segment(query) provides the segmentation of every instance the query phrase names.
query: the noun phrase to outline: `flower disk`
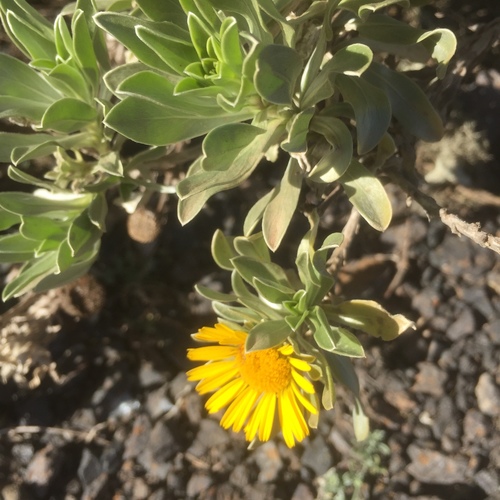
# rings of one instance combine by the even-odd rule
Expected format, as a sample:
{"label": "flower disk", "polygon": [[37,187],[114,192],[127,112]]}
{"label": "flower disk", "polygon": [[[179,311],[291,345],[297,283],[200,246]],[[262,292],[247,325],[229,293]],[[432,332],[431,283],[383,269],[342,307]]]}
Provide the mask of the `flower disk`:
{"label": "flower disk", "polygon": [[304,416],[304,410],[314,415],[318,413],[318,401],[312,382],[301,373],[310,371],[311,367],[306,361],[295,356],[292,346],[287,343],[280,347],[245,353],[245,344],[247,333],[234,330],[222,324],[216,324],[214,328],[205,327],[193,336],[197,341],[216,343],[220,345],[188,349],[188,359],[195,361],[206,361],[207,363],[187,372],[188,380],[199,381],[195,389],[201,394],[215,391],[205,404],[209,413],[215,413],[223,408],[227,407],[220,424],[226,429],[231,428],[236,432],[244,429],[247,441],[251,441],[257,437],[262,441],[270,440],[277,409],[280,426],[286,443],[290,447],[303,440],[310,432]]}

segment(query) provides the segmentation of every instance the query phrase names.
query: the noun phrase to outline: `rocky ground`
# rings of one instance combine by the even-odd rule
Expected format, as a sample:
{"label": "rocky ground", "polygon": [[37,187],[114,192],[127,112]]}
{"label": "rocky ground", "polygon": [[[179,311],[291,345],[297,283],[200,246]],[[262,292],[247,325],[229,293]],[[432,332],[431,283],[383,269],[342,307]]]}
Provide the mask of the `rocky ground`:
{"label": "rocky ground", "polygon": [[[90,274],[73,285],[45,294],[6,303],[0,311],[0,376],[0,496],[5,500],[114,499],[153,500],[176,499],[350,499],[355,490],[364,499],[411,499],[476,500],[500,498],[500,256],[450,232],[440,221],[429,222],[414,202],[409,208],[400,189],[391,189],[395,215],[392,226],[382,236],[363,225],[351,244],[349,259],[340,272],[336,292],[351,298],[376,299],[392,312],[405,314],[416,322],[416,329],[389,343],[364,337],[367,359],[355,361],[374,435],[363,445],[355,444],[350,421],[351,401],[341,387],[335,410],[321,413],[319,429],[290,451],[279,437],[250,451],[242,437],[225,431],[204,411],[204,401],[186,380],[185,371],[191,366],[184,355],[192,332],[216,321],[208,305],[191,291],[197,281],[224,290],[228,277],[217,269],[210,256],[210,240],[215,228],[238,233],[243,206],[254,194],[247,185],[238,190],[218,195],[195,221],[182,229],[175,217],[175,200],[169,199],[161,208],[162,229],[154,244],[142,244],[129,239],[125,215],[113,212],[99,260]],[[447,139],[439,146],[419,148],[419,167],[424,174],[464,141],[463,123],[473,123],[472,140],[487,152],[475,162],[466,154],[457,155],[446,182],[426,188],[440,204],[498,237],[500,224],[500,164],[498,122],[500,103],[500,69],[494,45],[470,78],[460,84],[460,109],[455,112]],[[485,2],[471,13],[470,2],[441,2],[445,22],[462,26],[496,19],[495,2]],[[338,230],[348,213],[327,213],[325,230]],[[257,172],[257,186],[270,181]],[[278,257],[288,259],[286,244]],[[8,186],[2,169],[0,186]],[[5,280],[9,268],[0,270]]]}

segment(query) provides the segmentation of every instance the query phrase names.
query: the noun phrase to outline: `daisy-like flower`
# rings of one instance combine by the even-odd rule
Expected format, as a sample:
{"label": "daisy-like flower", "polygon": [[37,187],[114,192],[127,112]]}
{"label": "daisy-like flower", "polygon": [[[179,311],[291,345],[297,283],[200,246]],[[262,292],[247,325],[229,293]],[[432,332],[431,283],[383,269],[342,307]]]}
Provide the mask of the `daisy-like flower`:
{"label": "daisy-like flower", "polygon": [[306,361],[295,356],[292,345],[287,344],[274,348],[246,353],[244,345],[248,334],[242,331],[236,331],[222,324],[216,324],[214,328],[208,327],[201,328],[193,337],[197,341],[220,344],[218,345],[188,349],[188,359],[208,362],[187,372],[188,380],[199,381],[195,389],[201,394],[216,391],[207,401],[205,406],[210,414],[227,407],[220,424],[226,429],[232,428],[236,433],[243,429],[247,440],[251,441],[257,437],[262,441],[270,440],[277,408],[279,421],[285,442],[290,447],[303,440],[310,432],[303,413],[317,414],[319,404],[313,385],[303,372],[311,371],[311,366]]}

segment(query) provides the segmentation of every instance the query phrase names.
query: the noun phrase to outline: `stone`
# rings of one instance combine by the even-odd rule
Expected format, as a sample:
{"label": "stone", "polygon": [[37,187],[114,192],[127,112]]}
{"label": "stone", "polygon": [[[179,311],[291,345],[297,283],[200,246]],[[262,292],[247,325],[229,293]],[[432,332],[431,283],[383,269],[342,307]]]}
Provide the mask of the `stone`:
{"label": "stone", "polygon": [[411,389],[413,392],[420,393],[429,394],[436,397],[441,397],[444,393],[444,385],[447,379],[447,374],[434,364],[426,362],[418,363],[419,372],[415,375],[415,382]]}
{"label": "stone", "polygon": [[295,489],[293,494],[291,500],[313,500],[316,498],[309,486],[303,483],[299,483]]}
{"label": "stone", "polygon": [[194,473],[189,480],[186,487],[186,493],[188,498],[199,498],[200,494],[207,490],[211,486],[213,482],[211,477],[205,473]]}
{"label": "stone", "polygon": [[329,448],[325,442],[324,438],[320,435],[318,435],[312,440],[306,448],[301,458],[302,465],[308,467],[313,470],[316,476],[320,476],[327,472],[333,466],[333,459]]}
{"label": "stone", "polygon": [[283,467],[283,462],[280,456],[279,451],[276,445],[273,441],[268,441],[263,444],[255,451],[254,458],[260,470],[258,478],[259,482],[264,483],[269,483],[275,481]]}
{"label": "stone", "polygon": [[500,480],[498,471],[489,469],[483,469],[475,474],[474,479],[475,483],[487,494],[492,498],[498,498],[500,495]]}
{"label": "stone", "polygon": [[488,433],[488,424],[484,415],[476,409],[469,409],[465,415],[463,421],[463,439],[465,444],[480,442],[485,439]]}
{"label": "stone", "polygon": [[164,385],[158,389],[149,393],[147,397],[146,404],[146,408],[152,419],[155,420],[162,415],[166,413],[173,408],[174,405],[166,395],[167,385]]}
{"label": "stone", "polygon": [[125,460],[137,457],[146,447],[148,443],[151,430],[151,424],[148,416],[144,414],[140,414],[135,419],[132,431],[125,444],[125,448],[123,457]]}
{"label": "stone", "polygon": [[460,313],[457,318],[449,327],[446,332],[447,337],[452,341],[456,341],[464,337],[473,333],[476,329],[476,321],[474,315],[469,307],[465,307]]}
{"label": "stone", "polygon": [[88,485],[94,481],[102,472],[102,466],[100,460],[88,449],[84,449],[82,455],[78,469],[77,473],[80,480],[83,485]]}
{"label": "stone", "polygon": [[412,444],[408,448],[408,454],[411,458],[411,462],[407,467],[407,471],[415,478],[422,483],[439,484],[443,485],[461,483],[467,482],[468,464],[467,460],[463,457],[459,456],[455,457],[446,456],[436,451],[420,448]]}
{"label": "stone", "polygon": [[478,406],[481,412],[489,416],[498,416],[500,413],[500,389],[492,377],[489,373],[483,373],[479,378],[478,382],[475,388],[475,393],[477,400]]}
{"label": "stone", "polygon": [[165,381],[165,376],[155,369],[154,365],[149,362],[143,362],[139,370],[138,376],[140,385],[144,388],[148,388],[158,385]]}
{"label": "stone", "polygon": [[219,447],[225,445],[230,441],[230,437],[227,431],[222,428],[216,420],[209,419],[205,419],[200,422],[200,427],[195,440],[205,448],[211,448],[217,446]]}

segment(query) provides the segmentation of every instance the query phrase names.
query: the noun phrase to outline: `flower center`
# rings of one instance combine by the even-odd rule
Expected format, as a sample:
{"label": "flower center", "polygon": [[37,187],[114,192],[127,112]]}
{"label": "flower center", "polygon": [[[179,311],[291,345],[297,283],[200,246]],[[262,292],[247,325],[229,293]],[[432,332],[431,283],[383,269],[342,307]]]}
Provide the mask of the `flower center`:
{"label": "flower center", "polygon": [[291,364],[275,349],[268,349],[249,353],[245,353],[243,345],[237,354],[236,359],[242,379],[252,388],[259,392],[274,393],[279,393],[288,386],[292,378],[291,371]]}

